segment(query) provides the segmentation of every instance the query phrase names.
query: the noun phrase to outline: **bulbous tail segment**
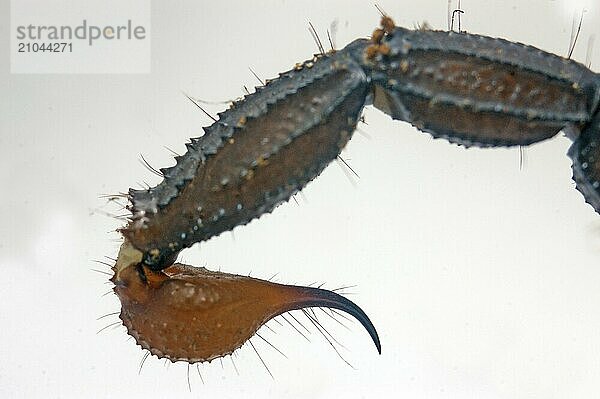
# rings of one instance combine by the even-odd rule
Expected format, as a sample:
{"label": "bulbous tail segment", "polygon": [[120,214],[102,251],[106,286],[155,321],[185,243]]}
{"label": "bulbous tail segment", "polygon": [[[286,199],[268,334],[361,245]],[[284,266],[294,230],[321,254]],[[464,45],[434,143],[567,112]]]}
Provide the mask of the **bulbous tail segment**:
{"label": "bulbous tail segment", "polygon": [[258,329],[271,319],[289,311],[311,307],[325,307],[341,310],[356,318],[368,332],[380,354],[381,344],[376,330],[369,318],[360,307],[337,293],[319,288],[285,285],[245,276],[210,271],[206,269],[176,263],[162,271],[154,271],[140,263],[131,263],[123,267],[115,267],[115,275],[111,280],[115,285],[114,290],[121,302],[122,308],[120,317],[128,331],[138,344],[160,358],[167,358],[172,361],[205,362],[231,354],[256,334]]}
{"label": "bulbous tail segment", "polygon": [[572,169],[573,171],[573,179],[576,183],[576,187],[583,195],[586,201],[594,208],[597,213],[600,213],[600,108],[595,114],[592,121],[584,128],[579,136],[569,150],[569,155],[573,161]]}

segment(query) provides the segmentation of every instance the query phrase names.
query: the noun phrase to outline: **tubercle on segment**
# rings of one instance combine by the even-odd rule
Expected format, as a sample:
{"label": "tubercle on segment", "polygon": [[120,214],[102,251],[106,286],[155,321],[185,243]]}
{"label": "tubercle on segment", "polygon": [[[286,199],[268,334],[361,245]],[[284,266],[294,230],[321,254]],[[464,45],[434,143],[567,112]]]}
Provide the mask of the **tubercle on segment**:
{"label": "tubercle on segment", "polygon": [[289,311],[311,307],[324,307],[341,310],[356,318],[369,333],[379,353],[381,353],[381,346],[377,331],[363,310],[351,301],[336,293],[318,288],[284,285],[249,277],[219,272],[176,263],[161,271],[153,271],[141,263],[141,253],[126,242],[122,247],[119,259],[124,260],[114,267],[115,275],[111,280],[115,285],[114,290],[122,303],[121,318],[129,333],[138,344],[160,358],[192,363],[209,361],[232,353],[252,337],[260,327],[273,318]]}

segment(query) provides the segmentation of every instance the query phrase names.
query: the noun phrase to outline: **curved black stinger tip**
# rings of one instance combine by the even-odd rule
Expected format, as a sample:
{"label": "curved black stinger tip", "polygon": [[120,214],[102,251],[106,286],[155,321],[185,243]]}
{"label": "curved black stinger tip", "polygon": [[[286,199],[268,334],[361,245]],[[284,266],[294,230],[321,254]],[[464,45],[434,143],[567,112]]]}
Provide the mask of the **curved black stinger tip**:
{"label": "curved black stinger tip", "polygon": [[354,317],[367,331],[374,343],[379,354],[381,354],[381,345],[379,337],[375,327],[365,312],[360,307],[350,300],[341,295],[331,291],[323,289],[311,287],[302,287],[306,299],[301,302],[301,307],[326,307],[340,310]]}

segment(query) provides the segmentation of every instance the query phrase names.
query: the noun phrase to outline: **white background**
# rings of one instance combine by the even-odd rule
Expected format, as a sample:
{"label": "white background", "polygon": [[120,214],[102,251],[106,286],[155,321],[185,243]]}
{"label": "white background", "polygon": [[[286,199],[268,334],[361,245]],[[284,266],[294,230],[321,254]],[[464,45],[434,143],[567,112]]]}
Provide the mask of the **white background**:
{"label": "white background", "polygon": [[[201,367],[205,385],[194,371],[190,375],[192,394],[188,393],[185,364],[165,365],[151,356],[137,375],[142,352],[120,327],[95,333],[118,318],[95,319],[120,308],[103,275],[90,270],[104,267],[91,261],[117,254],[119,222],[103,212],[124,213],[98,196],[159,180],[138,163],[140,152],[157,168],[173,163],[165,146],[182,153],[187,137],[198,136],[210,121],[182,95],[181,90],[208,101],[232,100],[257,83],[247,66],[263,77],[273,77],[316,52],[306,24],[310,19],[323,38],[332,21],[338,21],[337,46],[370,34],[380,18],[371,1],[154,2],[152,6],[152,74],[140,75],[10,75],[8,1],[0,2],[0,49],[0,270],[3,276],[0,292],[0,397],[276,397],[547,398],[591,398],[600,390],[600,219],[572,186],[568,142],[562,135],[527,149],[520,170],[518,149],[468,150],[428,136],[369,107],[362,134],[356,134],[343,155],[361,177],[352,185],[341,167],[334,163],[297,199],[249,225],[185,251],[183,258],[188,263],[266,278],[277,272],[279,281],[304,284],[325,282],[327,288],[354,285],[352,298],[370,315],[380,334],[384,351],[380,357],[359,324],[351,323],[349,331],[319,316],[347,349],[340,351],[356,369],[349,368],[314,330],[308,343],[289,326],[269,323],[278,334],[265,330],[263,335],[288,355],[287,360],[258,339],[253,340],[275,378],[271,379],[250,347],[243,347],[235,358],[239,377],[229,359]],[[566,55],[574,10],[561,1],[462,1],[464,30],[528,43],[558,54]],[[447,28],[447,1],[379,1],[402,27],[426,21],[435,28]],[[591,69],[600,69],[600,17],[598,7],[587,12],[575,58],[585,62],[588,37],[596,35]],[[206,106],[215,113],[226,104]]]}

